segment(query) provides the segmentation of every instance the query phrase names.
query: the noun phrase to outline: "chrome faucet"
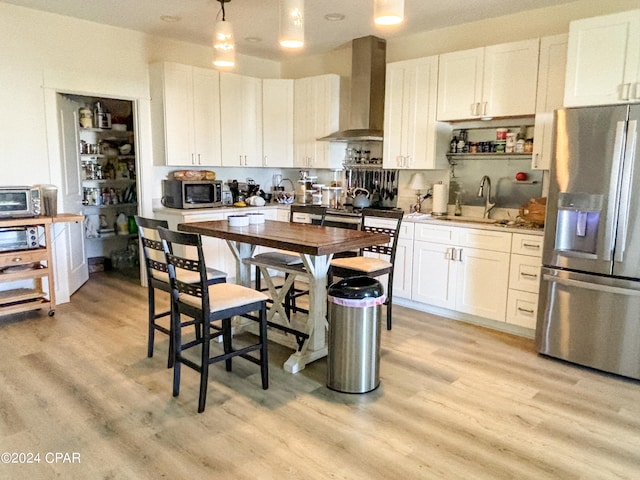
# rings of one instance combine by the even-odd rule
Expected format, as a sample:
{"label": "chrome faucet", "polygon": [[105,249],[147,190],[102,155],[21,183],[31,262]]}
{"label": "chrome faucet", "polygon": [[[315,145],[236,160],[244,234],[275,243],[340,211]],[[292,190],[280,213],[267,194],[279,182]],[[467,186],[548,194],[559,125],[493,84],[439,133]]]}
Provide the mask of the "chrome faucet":
{"label": "chrome faucet", "polygon": [[[482,177],[479,189],[477,196],[481,197],[485,196],[485,207],[484,211],[483,218],[489,218],[489,214],[491,210],[495,207],[495,202],[491,202],[491,181],[490,177],[486,175]],[[487,189],[486,196],[484,194],[485,185]]]}

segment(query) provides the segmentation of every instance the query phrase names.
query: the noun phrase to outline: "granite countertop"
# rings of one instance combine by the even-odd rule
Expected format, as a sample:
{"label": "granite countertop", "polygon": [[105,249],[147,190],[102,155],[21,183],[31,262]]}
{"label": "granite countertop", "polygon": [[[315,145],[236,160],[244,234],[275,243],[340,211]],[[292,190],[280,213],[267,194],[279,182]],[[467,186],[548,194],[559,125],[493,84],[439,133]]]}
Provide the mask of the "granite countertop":
{"label": "granite countertop", "polygon": [[453,227],[454,226],[479,229],[501,231],[516,233],[524,233],[543,236],[544,232],[544,228],[531,223],[518,220],[509,220],[485,219],[477,217],[457,216],[433,216],[429,214],[408,214],[404,216],[403,221],[418,223],[429,223],[433,224]]}

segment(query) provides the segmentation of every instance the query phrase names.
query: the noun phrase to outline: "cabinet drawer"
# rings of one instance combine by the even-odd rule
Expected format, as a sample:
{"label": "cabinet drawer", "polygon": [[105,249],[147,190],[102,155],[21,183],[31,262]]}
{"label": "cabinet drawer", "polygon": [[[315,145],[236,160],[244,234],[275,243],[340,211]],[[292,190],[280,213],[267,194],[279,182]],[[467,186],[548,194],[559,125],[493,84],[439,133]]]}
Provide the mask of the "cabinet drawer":
{"label": "cabinet drawer", "polygon": [[183,216],[183,223],[191,223],[195,222],[208,221],[223,220],[226,216],[222,213],[206,213],[208,214],[184,215]]}
{"label": "cabinet drawer", "polygon": [[538,299],[537,294],[510,289],[508,297],[506,319],[507,323],[521,326],[526,328],[535,329],[536,327]]}
{"label": "cabinet drawer", "polygon": [[304,223],[308,224],[312,223],[311,220],[311,215],[307,213],[304,213],[294,212],[292,216],[292,221],[298,223]]}
{"label": "cabinet drawer", "polygon": [[538,236],[514,233],[512,239],[511,252],[515,254],[525,255],[537,257],[541,257],[542,253],[543,240],[543,236]]}
{"label": "cabinet drawer", "polygon": [[414,237],[415,241],[426,241],[435,243],[454,244],[458,244],[459,232],[459,228],[444,226],[422,223],[424,224],[416,224],[415,227]]}
{"label": "cabinet drawer", "polygon": [[402,239],[409,240],[413,241],[414,237],[415,224],[410,222],[403,222],[401,225],[399,234],[399,238]]}
{"label": "cabinet drawer", "polygon": [[[367,219],[367,225],[382,228],[395,229],[396,223],[396,219],[381,219],[378,218],[374,219]],[[399,237],[403,239],[413,240],[414,236],[414,223],[408,222],[403,221],[400,226]]]}
{"label": "cabinet drawer", "polygon": [[540,260],[536,257],[532,257],[523,255],[511,254],[511,261],[509,279],[509,288],[520,290],[533,293],[538,293],[540,277]]}
{"label": "cabinet drawer", "polygon": [[0,267],[6,267],[14,265],[21,265],[41,261],[45,261],[47,258],[46,250],[40,249],[33,249],[35,250],[17,251],[0,254]]}
{"label": "cabinet drawer", "polygon": [[487,250],[501,252],[510,252],[511,248],[511,233],[469,228],[459,228],[459,245],[461,246]]}

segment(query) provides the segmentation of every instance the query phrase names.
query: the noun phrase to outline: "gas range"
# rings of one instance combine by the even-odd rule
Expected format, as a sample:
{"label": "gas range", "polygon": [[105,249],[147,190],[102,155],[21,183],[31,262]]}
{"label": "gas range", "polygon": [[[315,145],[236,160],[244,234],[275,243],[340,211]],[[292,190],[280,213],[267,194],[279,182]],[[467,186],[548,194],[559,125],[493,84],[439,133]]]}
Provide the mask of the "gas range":
{"label": "gas range", "polygon": [[[363,208],[356,208],[351,205],[346,205],[336,208],[328,208],[326,212],[327,216],[344,216],[361,217]],[[402,210],[402,209],[395,207],[375,206],[377,207],[371,207],[380,210]]]}

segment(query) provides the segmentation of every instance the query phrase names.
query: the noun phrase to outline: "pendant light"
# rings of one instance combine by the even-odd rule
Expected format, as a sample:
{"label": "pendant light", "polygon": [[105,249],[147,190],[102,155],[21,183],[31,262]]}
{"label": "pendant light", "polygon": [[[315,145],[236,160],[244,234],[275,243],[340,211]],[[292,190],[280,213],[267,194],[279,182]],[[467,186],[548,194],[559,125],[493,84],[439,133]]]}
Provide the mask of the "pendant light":
{"label": "pendant light", "polygon": [[401,23],[404,19],[404,0],[374,0],[374,20],[376,24],[383,25],[393,25]]}
{"label": "pendant light", "polygon": [[232,0],[218,0],[221,5],[222,19],[217,21],[215,25],[213,43],[215,57],[214,55],[213,65],[220,67],[233,67],[235,64],[235,41],[231,24],[230,22],[226,21],[224,5]]}
{"label": "pendant light", "polygon": [[304,0],[279,0],[279,6],[280,28],[279,42],[282,47],[289,48],[301,48],[304,44]]}

